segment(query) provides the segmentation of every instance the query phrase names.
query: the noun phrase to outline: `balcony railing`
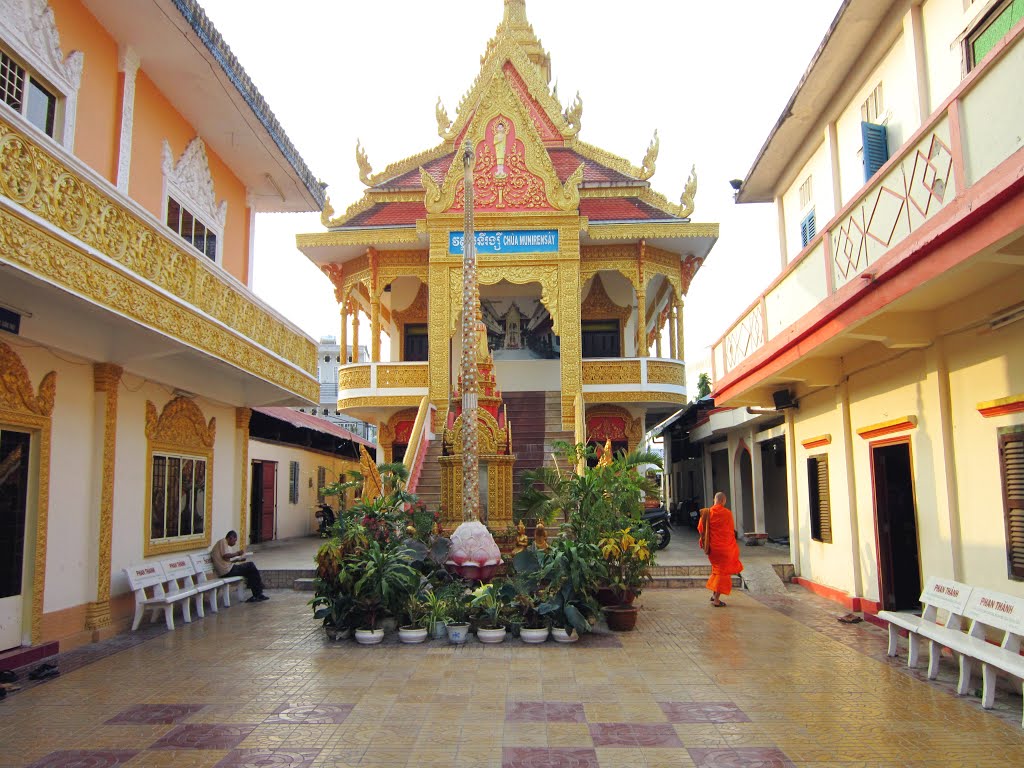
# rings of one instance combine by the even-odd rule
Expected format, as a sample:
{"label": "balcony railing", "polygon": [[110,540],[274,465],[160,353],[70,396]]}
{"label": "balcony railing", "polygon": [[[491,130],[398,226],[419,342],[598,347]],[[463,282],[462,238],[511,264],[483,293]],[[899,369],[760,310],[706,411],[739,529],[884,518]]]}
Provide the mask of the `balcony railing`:
{"label": "balcony railing", "polygon": [[404,405],[418,406],[423,396],[427,395],[428,383],[428,363],[422,362],[407,363],[362,363],[342,366],[339,371],[338,398],[340,408]]}
{"label": "balcony railing", "polygon": [[583,360],[583,397],[587,404],[602,402],[661,402],[682,404],[686,402],[685,365],[682,361],[658,358],[593,358]]}
{"label": "balcony railing", "polygon": [[0,239],[19,246],[3,250],[2,259],[37,277],[268,380],[310,400],[317,400],[316,343],[263,303],[235,278],[183,247],[149,212],[122,196],[105,179],[56,145],[42,143],[0,118]]}
{"label": "balcony railing", "polygon": [[872,277],[871,267],[910,238],[956,198],[1020,148],[1020,126],[1024,120],[1024,111],[1019,98],[1019,74],[1024,68],[1024,27],[1018,27],[982,64],[973,71],[849,203],[835,216],[711,348],[714,380],[721,381],[749,357],[775,339],[792,336],[794,324],[835,295],[853,294],[864,279]]}

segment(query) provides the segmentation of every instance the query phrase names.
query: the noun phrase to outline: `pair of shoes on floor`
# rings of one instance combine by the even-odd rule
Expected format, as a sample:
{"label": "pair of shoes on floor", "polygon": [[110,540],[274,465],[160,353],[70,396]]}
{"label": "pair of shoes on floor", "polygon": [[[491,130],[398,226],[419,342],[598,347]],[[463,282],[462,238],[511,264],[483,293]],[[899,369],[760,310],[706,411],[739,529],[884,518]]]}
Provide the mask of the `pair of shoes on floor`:
{"label": "pair of shoes on floor", "polygon": [[715,607],[727,607],[727,604],[723,602],[720,601],[716,603],[712,601],[712,606]]}
{"label": "pair of shoes on floor", "polygon": [[258,595],[254,595],[246,600],[245,602],[250,603],[260,602],[264,601],[269,600],[269,597],[262,593]]}
{"label": "pair of shoes on floor", "polygon": [[16,673],[12,671],[8,670],[2,670],[0,673],[0,683],[11,683],[16,682],[18,678]]}
{"label": "pair of shoes on floor", "polygon": [[55,664],[45,663],[40,665],[30,672],[28,676],[33,680],[44,680],[59,676],[60,673]]}
{"label": "pair of shoes on floor", "polygon": [[843,616],[842,616],[837,619],[840,623],[849,624],[853,624],[862,622],[864,620],[860,617],[853,613],[849,613]]}

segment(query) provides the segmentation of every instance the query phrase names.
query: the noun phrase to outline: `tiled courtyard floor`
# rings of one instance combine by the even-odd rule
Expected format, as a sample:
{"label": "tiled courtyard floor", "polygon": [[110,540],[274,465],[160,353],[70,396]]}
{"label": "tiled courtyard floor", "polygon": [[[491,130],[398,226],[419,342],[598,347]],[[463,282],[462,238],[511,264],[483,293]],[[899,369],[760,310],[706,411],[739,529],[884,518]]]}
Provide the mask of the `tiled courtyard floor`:
{"label": "tiled courtyard floor", "polygon": [[834,620],[843,610],[797,589],[760,600],[734,592],[726,609],[712,609],[704,589],[646,591],[638,632],[588,636],[575,646],[529,646],[511,640],[502,645],[453,647],[436,640],[422,646],[328,644],[305,604],[308,595],[278,591],[268,603],[238,605],[169,633],[154,628],[143,642],[61,658],[62,676],[11,695],[0,703],[0,766],[176,766],[434,766],[485,767],[802,766],[951,766],[1024,766],[1021,698],[1000,692],[998,712],[984,712],[976,698],[956,698],[949,693],[953,662],[944,662],[943,681],[930,683],[885,657],[885,633],[869,624],[843,625]]}

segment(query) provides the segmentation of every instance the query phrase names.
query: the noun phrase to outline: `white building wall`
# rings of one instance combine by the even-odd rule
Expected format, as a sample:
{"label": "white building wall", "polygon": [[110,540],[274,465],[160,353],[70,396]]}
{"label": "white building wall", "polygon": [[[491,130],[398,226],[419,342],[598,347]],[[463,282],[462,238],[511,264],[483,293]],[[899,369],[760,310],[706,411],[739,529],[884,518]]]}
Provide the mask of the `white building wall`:
{"label": "white building wall", "polygon": [[[787,262],[792,261],[805,247],[801,241],[801,222],[813,207],[815,213],[816,226],[820,229],[836,214],[832,192],[833,177],[828,142],[822,141],[811,157],[797,173],[783,197],[786,227]],[[802,206],[800,200],[800,187],[810,175],[812,179],[812,192],[810,204]]]}
{"label": "white building wall", "polygon": [[963,72],[963,47],[955,42],[984,3],[967,0],[927,0],[922,6],[930,109],[936,109],[961,81]]}

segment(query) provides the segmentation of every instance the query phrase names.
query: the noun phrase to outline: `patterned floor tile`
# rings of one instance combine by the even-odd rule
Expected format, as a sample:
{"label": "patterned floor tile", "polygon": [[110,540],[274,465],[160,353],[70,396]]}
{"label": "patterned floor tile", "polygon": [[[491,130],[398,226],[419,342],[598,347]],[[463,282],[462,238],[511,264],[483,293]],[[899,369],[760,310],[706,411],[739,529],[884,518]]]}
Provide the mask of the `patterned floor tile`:
{"label": "patterned floor tile", "polygon": [[350,704],[335,705],[327,704],[292,706],[287,704],[279,706],[272,715],[262,722],[267,723],[343,724],[351,713],[354,705]]}
{"label": "patterned floor tile", "polygon": [[782,751],[772,748],[740,748],[736,749],[689,749],[690,756],[697,768],[796,768],[794,764]]}
{"label": "patterned floor tile", "polygon": [[685,702],[669,701],[660,703],[661,708],[668,719],[670,723],[707,723],[750,722],[749,718],[733,702]]}
{"label": "patterned floor tile", "polygon": [[265,766],[279,766],[291,768],[310,768],[321,750],[316,749],[280,750],[245,749],[237,749],[232,751],[216,764],[216,768],[261,768]]}
{"label": "patterned floor tile", "polygon": [[123,710],[114,717],[106,721],[107,725],[123,724],[142,725],[167,724],[175,724],[188,718],[192,715],[199,712],[204,708],[204,704],[142,704]]}
{"label": "patterned floor tile", "polygon": [[136,751],[73,750],[72,750],[53,752],[31,764],[28,768],[112,768],[125,765],[135,757]]}
{"label": "patterned floor tile", "polygon": [[671,723],[669,724],[624,723],[595,723],[590,725],[591,736],[595,746],[604,747],[684,747]]}
{"label": "patterned floor tile", "polygon": [[522,747],[507,747],[503,750],[501,768],[600,768],[596,753],[593,749],[577,748],[544,748]]}
{"label": "patterned floor tile", "polygon": [[186,724],[177,727],[154,744],[151,749],[196,749],[203,750],[226,749],[234,749],[255,729],[256,725],[193,724]]}
{"label": "patterned floor tile", "polygon": [[532,701],[517,701],[509,703],[505,716],[506,722],[553,722],[582,723],[587,722],[583,704],[578,702]]}

